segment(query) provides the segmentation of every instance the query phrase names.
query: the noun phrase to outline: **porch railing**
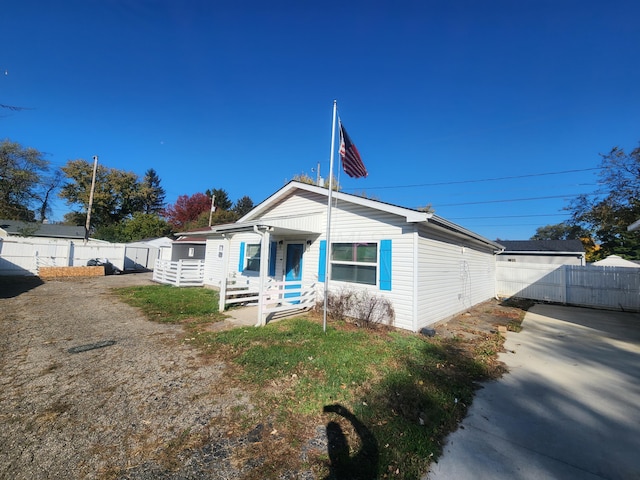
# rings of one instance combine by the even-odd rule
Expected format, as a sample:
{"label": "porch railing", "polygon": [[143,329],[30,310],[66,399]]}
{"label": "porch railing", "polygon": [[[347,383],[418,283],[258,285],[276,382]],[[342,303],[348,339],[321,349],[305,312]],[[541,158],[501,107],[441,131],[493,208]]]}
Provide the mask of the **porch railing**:
{"label": "porch railing", "polygon": [[[316,285],[303,286],[299,281],[276,281],[269,278],[264,286],[262,307],[261,311],[263,318],[256,319],[259,324],[265,324],[264,320],[277,313],[307,310],[315,306],[316,296]],[[234,277],[226,280],[223,302],[221,304],[221,311],[232,305],[260,306],[260,288],[258,279],[240,279]]]}
{"label": "porch railing", "polygon": [[159,283],[168,284],[180,287],[185,286],[204,286],[204,260],[185,260],[171,261],[158,259],[155,263],[152,280]]}

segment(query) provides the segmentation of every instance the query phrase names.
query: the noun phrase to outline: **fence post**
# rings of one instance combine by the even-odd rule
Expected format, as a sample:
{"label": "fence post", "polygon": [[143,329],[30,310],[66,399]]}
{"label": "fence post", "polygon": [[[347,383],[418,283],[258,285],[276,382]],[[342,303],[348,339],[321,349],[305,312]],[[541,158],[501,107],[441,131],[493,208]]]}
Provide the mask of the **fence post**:
{"label": "fence post", "polygon": [[177,264],[176,273],[176,286],[179,287],[180,287],[180,281],[182,273],[182,260],[178,260]]}

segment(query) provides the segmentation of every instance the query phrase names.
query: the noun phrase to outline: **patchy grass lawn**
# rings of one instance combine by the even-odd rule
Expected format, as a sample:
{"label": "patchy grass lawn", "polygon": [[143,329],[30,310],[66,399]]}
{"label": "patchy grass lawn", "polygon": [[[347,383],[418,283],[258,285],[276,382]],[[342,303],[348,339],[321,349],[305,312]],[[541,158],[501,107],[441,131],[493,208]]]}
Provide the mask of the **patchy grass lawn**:
{"label": "patchy grass lawn", "polygon": [[[331,323],[326,333],[322,331],[321,319],[312,315],[280,321],[262,328],[246,327],[219,332],[207,331],[207,324],[223,317],[217,313],[217,292],[211,290],[149,286],[117,290],[126,301],[143,309],[152,320],[189,323],[189,335],[184,339],[197,345],[205,355],[224,360],[230,365],[229,387],[241,382],[244,389],[254,392],[253,402],[258,408],[251,412],[237,412],[235,425],[229,425],[229,431],[249,431],[259,425],[266,425],[266,439],[253,445],[246,455],[263,459],[253,478],[276,478],[292,472],[313,471],[316,478],[355,479],[389,478],[406,479],[420,478],[439,454],[445,435],[456,429],[471,402],[478,381],[499,377],[504,371],[495,358],[502,347],[503,338],[493,329],[479,329],[467,318],[458,335],[451,327],[446,336],[427,337],[384,328],[362,330],[345,322]],[[509,324],[523,319],[522,308],[495,304],[492,309],[510,309],[501,319]],[[318,444],[318,425],[329,444]]]}
{"label": "patchy grass lawn", "polygon": [[187,323],[191,322],[204,323],[220,321],[226,316],[218,312],[218,292],[209,289],[199,288],[178,288],[168,285],[151,285],[147,286],[126,287],[114,289],[121,299],[133,306],[140,308],[150,320],[169,323]]}

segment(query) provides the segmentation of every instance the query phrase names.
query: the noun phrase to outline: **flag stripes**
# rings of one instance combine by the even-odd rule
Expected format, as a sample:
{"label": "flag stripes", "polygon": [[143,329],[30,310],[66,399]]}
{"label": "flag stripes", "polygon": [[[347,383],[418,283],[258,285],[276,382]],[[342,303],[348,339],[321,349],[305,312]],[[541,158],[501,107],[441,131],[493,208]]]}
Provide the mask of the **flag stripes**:
{"label": "flag stripes", "polygon": [[353,178],[360,178],[367,177],[368,173],[364,165],[360,155],[356,147],[352,142],[341,122],[340,123],[340,147],[339,151],[341,158],[343,168],[346,174]]}

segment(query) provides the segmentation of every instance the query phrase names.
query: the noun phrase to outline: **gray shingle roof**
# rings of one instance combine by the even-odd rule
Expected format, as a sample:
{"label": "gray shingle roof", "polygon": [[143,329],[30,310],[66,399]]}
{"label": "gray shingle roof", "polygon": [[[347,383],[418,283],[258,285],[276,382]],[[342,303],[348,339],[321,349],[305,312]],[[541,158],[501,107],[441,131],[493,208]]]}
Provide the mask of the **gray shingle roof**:
{"label": "gray shingle roof", "polygon": [[498,242],[505,247],[505,252],[569,252],[584,253],[584,248],[582,242],[579,240],[501,240]]}
{"label": "gray shingle roof", "polygon": [[44,224],[0,219],[0,228],[6,231],[8,235],[55,238],[78,239],[84,239],[85,234],[85,230],[83,226],[74,226],[55,224]]}

